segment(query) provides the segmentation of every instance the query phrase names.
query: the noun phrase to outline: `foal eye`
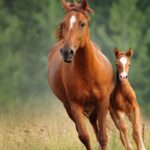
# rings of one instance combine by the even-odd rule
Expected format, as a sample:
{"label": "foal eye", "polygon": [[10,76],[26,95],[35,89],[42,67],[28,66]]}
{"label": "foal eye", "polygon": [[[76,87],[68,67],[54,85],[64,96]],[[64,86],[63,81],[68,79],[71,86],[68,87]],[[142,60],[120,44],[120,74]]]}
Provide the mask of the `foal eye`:
{"label": "foal eye", "polygon": [[85,25],[85,22],[81,22],[80,25],[82,27],[86,26]]}
{"label": "foal eye", "polygon": [[115,65],[118,66],[118,64]]}

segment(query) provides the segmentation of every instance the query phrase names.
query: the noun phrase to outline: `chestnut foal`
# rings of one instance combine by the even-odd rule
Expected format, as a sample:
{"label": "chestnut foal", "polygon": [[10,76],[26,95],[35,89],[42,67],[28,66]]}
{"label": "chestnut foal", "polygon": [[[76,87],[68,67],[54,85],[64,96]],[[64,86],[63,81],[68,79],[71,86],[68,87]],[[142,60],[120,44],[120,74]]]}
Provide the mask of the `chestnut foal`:
{"label": "chestnut foal", "polygon": [[120,137],[121,141],[125,148],[125,150],[132,150],[132,147],[129,141],[127,134],[127,130],[124,119],[125,115],[127,116],[132,124],[133,128],[133,133],[132,133],[134,141],[136,142],[138,149],[139,150],[146,150],[143,142],[142,135],[142,129],[140,115],[140,111],[139,106],[137,102],[135,93],[128,80],[128,72],[130,64],[130,58],[133,54],[133,50],[130,48],[128,52],[126,54],[124,51],[120,51],[116,48],[115,47],[114,51],[116,58],[116,68],[117,66],[116,75],[116,81],[117,79],[116,85],[111,95],[110,102],[110,110],[111,116],[114,122],[120,133]]}

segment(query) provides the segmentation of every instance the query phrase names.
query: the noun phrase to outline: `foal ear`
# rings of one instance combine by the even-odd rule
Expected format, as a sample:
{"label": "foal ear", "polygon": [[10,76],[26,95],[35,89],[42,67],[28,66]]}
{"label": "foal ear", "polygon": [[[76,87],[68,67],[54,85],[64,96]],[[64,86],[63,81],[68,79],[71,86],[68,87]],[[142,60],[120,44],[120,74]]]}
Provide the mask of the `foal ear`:
{"label": "foal ear", "polygon": [[64,8],[64,9],[66,12],[70,11],[70,7],[66,1],[67,0],[62,0],[62,4]]}
{"label": "foal ear", "polygon": [[119,52],[118,48],[115,47],[114,49],[114,53],[117,58],[119,53]]}
{"label": "foal ear", "polygon": [[126,54],[126,56],[131,57],[133,54],[133,49],[131,47]]}

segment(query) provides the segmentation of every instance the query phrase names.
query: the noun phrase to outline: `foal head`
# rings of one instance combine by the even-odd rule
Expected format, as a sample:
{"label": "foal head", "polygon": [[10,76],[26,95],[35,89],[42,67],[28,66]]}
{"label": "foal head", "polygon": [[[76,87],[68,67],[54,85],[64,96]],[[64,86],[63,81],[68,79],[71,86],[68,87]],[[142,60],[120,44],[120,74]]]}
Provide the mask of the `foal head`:
{"label": "foal head", "polygon": [[116,58],[116,63],[117,71],[119,79],[121,82],[121,83],[125,83],[126,79],[127,81],[128,76],[128,72],[130,65],[130,58],[133,54],[133,50],[131,48],[127,51],[129,52],[120,51],[116,48],[115,47],[114,51]]}
{"label": "foal head", "polygon": [[85,40],[88,35],[88,13],[93,11],[89,8],[89,6],[86,0],[83,0],[82,3],[68,3],[64,0],[62,0],[62,3],[65,10],[67,12],[64,18],[57,31],[57,36],[59,40],[63,40],[64,45],[63,46],[60,50],[60,52],[65,62],[70,63],[75,53],[79,48],[83,48],[85,45]]}

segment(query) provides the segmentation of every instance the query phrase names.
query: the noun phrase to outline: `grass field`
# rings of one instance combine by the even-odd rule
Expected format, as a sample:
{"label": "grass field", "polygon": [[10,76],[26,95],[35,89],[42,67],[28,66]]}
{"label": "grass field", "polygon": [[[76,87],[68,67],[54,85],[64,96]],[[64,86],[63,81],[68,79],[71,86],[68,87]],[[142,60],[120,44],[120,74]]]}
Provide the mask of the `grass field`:
{"label": "grass field", "polygon": [[[40,100],[31,100],[27,103],[17,103],[13,104],[9,107],[0,112],[0,150],[85,150],[84,146],[79,142],[77,135],[74,125],[67,115],[62,105],[59,101],[54,98],[46,99]],[[124,150],[119,139],[118,131],[116,129],[113,123],[109,117],[108,126],[109,139],[108,150]],[[149,120],[144,119],[145,127],[145,139],[144,139],[147,150],[150,150],[150,129]],[[90,135],[93,150],[97,150],[97,142],[93,130],[89,124],[87,120],[86,122],[87,129]],[[55,101],[52,104],[51,100]]]}

